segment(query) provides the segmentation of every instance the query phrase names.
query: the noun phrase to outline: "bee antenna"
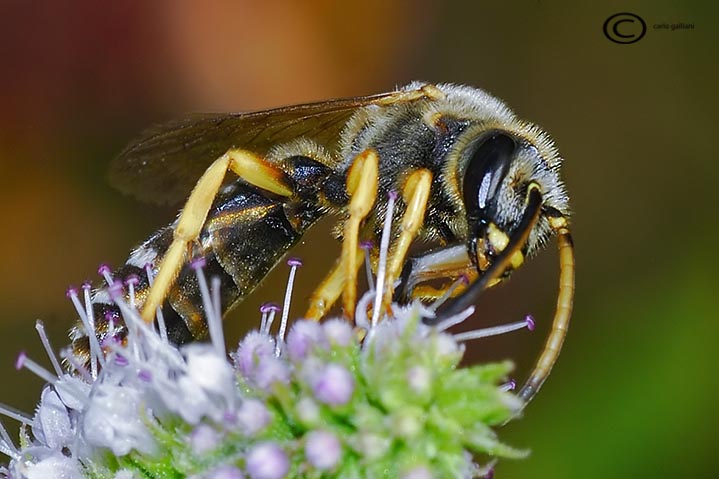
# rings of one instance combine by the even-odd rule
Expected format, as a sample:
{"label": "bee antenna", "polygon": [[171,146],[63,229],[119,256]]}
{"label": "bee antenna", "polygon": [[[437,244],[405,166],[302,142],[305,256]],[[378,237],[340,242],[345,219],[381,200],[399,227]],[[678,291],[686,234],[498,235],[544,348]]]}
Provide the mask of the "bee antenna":
{"label": "bee antenna", "polygon": [[560,266],[559,287],[557,298],[557,304],[550,334],[547,339],[543,350],[534,368],[526,382],[518,394],[519,398],[526,404],[535,396],[548,376],[559,355],[570,322],[573,306],[575,283],[575,258],[572,237],[568,227],[567,218],[560,214],[549,218],[550,225],[557,233]]}

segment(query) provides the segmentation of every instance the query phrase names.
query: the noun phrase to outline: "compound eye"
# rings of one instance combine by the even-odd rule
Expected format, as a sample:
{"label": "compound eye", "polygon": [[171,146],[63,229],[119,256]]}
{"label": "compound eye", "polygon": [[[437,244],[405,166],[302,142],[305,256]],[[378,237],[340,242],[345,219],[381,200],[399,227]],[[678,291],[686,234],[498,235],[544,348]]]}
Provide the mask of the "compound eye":
{"label": "compound eye", "polygon": [[464,175],[463,188],[464,201],[468,216],[469,223],[476,225],[492,221],[491,217],[496,206],[496,198],[499,187],[507,173],[510,163],[514,157],[517,146],[513,138],[500,132],[494,132],[480,139],[476,148],[469,161]]}

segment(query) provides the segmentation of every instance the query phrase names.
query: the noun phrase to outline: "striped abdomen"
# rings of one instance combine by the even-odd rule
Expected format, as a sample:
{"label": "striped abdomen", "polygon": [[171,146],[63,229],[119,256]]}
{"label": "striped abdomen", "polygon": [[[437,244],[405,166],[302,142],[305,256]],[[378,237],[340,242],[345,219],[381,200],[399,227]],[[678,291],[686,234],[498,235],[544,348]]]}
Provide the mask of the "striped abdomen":
{"label": "striped abdomen", "polygon": [[[311,190],[303,190],[298,183],[298,195],[290,199],[276,197],[238,180],[224,189],[215,200],[192,256],[204,256],[206,264],[204,270],[208,278],[218,276],[221,281],[221,303],[224,311],[251,292],[305,232],[325,211],[317,197],[325,182],[319,180]],[[177,345],[205,336],[207,328],[195,270],[188,264],[184,265],[162,309],[169,339]],[[132,252],[126,264],[112,274],[116,281],[133,282],[135,306],[140,309],[149,291],[149,283],[145,267],[151,263],[153,275],[172,240],[173,224],[161,229]],[[111,324],[115,324],[115,333],[123,338],[126,332],[118,307],[112,302],[106,286],[94,291],[92,299],[96,333],[101,342],[109,333]],[[88,340],[80,328],[73,330],[73,349],[79,359],[88,358]],[[298,159],[294,163],[303,164],[310,162],[312,167],[323,172],[323,180],[330,176],[327,167],[308,158]],[[125,301],[130,301],[128,284],[124,291]]]}

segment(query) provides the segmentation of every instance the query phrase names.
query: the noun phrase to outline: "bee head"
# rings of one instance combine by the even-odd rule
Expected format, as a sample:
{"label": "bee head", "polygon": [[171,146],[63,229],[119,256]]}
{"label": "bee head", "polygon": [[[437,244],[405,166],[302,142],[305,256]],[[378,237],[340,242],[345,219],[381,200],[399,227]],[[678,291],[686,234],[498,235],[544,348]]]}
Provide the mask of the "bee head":
{"label": "bee head", "polygon": [[466,238],[469,257],[480,271],[485,271],[499,254],[506,249],[513,237],[521,237],[521,244],[515,247],[510,259],[511,266],[505,273],[521,265],[525,257],[532,254],[545,244],[552,232],[551,219],[558,216],[564,217],[568,214],[567,195],[559,176],[560,159],[549,139],[535,128],[523,126],[514,130],[499,128],[488,129],[480,127],[467,131],[460,143],[461,150],[457,155],[455,184],[459,186],[461,201],[465,211],[466,224],[460,226],[465,230],[461,236]]}

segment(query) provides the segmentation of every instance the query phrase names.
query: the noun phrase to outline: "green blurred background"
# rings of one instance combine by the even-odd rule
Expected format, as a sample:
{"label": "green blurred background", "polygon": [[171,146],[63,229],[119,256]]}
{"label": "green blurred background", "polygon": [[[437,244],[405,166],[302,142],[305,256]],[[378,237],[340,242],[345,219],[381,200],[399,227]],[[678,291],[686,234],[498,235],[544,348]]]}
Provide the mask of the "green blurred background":
{"label": "green blurred background", "polygon": [[[528,460],[499,464],[497,478],[719,478],[718,369],[716,365],[717,323],[716,183],[719,178],[716,146],[718,7],[710,1],[612,1],[597,5],[552,1],[485,2],[290,2],[213,1],[209,2],[17,2],[0,3],[0,217],[4,223],[0,237],[0,401],[30,412],[42,383],[27,372],[14,372],[13,361],[20,348],[44,362],[33,328],[35,318],[44,319],[58,347],[75,315],[64,295],[65,287],[93,277],[100,261],[121,265],[131,247],[175,216],[173,210],[139,204],[109,188],[104,175],[108,161],[146,125],[190,111],[240,111],[327,98],[385,91],[414,79],[477,85],[506,100],[519,115],[543,126],[553,135],[566,161],[563,174],[572,197],[578,268],[576,310],[564,352],[549,381],[522,418],[499,432],[510,443],[534,451]],[[509,284],[484,297],[477,324],[496,324],[534,313],[540,330],[471,344],[475,360],[510,357],[517,361],[517,377],[523,379],[540,349],[553,308],[557,274],[555,251],[551,248],[518,273]],[[327,230],[319,226],[295,253],[305,259],[296,306],[329,267]],[[228,341],[234,342],[255,317],[260,302],[281,299],[287,270],[280,267],[265,285],[228,320]],[[617,12],[633,12],[647,21],[647,34],[635,44],[614,44],[601,33],[605,19]],[[656,30],[654,23],[694,23],[693,30]]]}

